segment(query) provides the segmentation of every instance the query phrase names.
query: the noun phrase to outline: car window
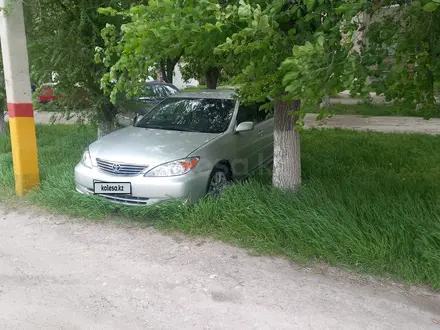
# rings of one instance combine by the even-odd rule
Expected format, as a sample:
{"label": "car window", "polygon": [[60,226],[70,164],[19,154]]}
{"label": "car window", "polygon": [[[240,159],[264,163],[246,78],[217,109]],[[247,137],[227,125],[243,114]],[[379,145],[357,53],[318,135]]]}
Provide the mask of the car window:
{"label": "car window", "polygon": [[186,98],[169,98],[159,104],[143,117],[136,126],[139,127],[160,129],[169,130],[179,130],[196,132],[217,133],[221,133],[227,130],[231,121],[235,106],[235,100],[221,99]]}
{"label": "car window", "polygon": [[169,96],[173,94],[175,94],[179,91],[177,89],[172,87],[172,86],[161,84],[148,84],[145,88],[142,97],[147,97],[156,100],[160,99],[164,99]]}
{"label": "car window", "polygon": [[171,95],[175,94],[179,92],[179,89],[177,87],[169,85],[164,85],[162,86],[166,91],[167,95]]}
{"label": "car window", "polygon": [[270,118],[271,113],[269,113],[264,110],[260,110],[260,107],[265,103],[249,103],[247,104],[240,104],[240,105],[237,117],[237,124],[248,121],[251,121],[257,124],[264,121],[269,118]]}

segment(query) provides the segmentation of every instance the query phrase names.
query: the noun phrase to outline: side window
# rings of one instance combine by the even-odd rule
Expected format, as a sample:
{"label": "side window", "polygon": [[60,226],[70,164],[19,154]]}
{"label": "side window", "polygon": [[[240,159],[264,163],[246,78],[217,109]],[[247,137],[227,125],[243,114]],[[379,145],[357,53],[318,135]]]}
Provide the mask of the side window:
{"label": "side window", "polygon": [[264,121],[269,118],[268,114],[265,110],[260,110],[260,107],[264,104],[262,103],[252,103],[248,104],[242,104],[240,105],[237,117],[237,124],[248,121],[251,121],[257,124]]}
{"label": "side window", "polygon": [[252,114],[252,110],[249,104],[240,104],[237,117],[237,124],[239,124],[243,122],[252,121],[254,120]]}

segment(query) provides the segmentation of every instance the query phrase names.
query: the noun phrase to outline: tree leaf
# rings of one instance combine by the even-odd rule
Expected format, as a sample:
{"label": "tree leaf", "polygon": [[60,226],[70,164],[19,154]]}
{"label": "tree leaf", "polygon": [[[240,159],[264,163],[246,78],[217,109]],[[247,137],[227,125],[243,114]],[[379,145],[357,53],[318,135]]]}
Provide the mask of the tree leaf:
{"label": "tree leaf", "polygon": [[425,11],[432,12],[436,10],[438,8],[439,4],[433,1],[429,2],[423,6],[423,8]]}

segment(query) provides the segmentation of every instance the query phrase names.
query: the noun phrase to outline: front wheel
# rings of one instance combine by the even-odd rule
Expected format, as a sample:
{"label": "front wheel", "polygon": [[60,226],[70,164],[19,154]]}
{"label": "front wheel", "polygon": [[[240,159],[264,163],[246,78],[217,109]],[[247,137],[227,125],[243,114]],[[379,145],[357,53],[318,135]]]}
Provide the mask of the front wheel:
{"label": "front wheel", "polygon": [[209,197],[218,198],[226,187],[230,182],[231,181],[229,172],[227,168],[223,167],[217,167],[219,168],[215,168],[211,174],[208,185],[207,193]]}

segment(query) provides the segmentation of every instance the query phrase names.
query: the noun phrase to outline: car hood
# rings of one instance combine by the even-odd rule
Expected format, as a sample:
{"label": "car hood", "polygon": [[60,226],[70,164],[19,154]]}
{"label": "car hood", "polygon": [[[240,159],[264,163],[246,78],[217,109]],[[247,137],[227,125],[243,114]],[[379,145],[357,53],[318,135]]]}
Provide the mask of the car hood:
{"label": "car hood", "polygon": [[91,144],[89,148],[92,160],[95,166],[97,158],[109,161],[132,164],[145,165],[151,168],[152,167],[166,162],[184,158],[219,135],[219,134],[173,131],[140,128],[131,126],[117,131],[105,136]]}

